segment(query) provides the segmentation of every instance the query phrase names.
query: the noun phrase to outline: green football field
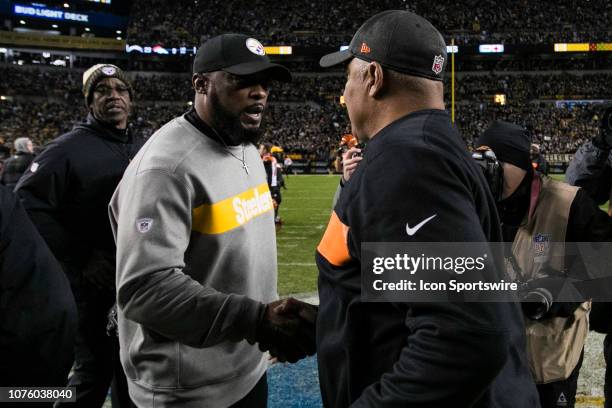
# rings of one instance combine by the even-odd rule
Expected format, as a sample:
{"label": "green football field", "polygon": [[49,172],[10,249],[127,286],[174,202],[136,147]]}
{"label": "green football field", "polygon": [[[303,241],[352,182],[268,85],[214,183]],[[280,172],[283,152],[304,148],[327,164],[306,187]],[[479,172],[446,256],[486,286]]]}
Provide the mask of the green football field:
{"label": "green football field", "polygon": [[333,197],[339,182],[339,175],[301,175],[285,178],[287,189],[282,191],[282,202],[280,209],[283,225],[277,235],[279,276],[278,289],[281,295],[310,292],[316,291],[317,271],[314,259],[315,250],[326,227],[331,213]]}
{"label": "green football field", "polygon": [[[286,181],[287,189],[282,191],[283,199],[280,209],[283,225],[277,236],[279,276],[278,289],[280,295],[312,292],[316,291],[317,271],[314,259],[314,253],[329,220],[333,197],[339,182],[339,175],[300,175],[289,177]],[[558,180],[564,180],[564,175],[551,175]],[[607,204],[600,208],[607,209]]]}

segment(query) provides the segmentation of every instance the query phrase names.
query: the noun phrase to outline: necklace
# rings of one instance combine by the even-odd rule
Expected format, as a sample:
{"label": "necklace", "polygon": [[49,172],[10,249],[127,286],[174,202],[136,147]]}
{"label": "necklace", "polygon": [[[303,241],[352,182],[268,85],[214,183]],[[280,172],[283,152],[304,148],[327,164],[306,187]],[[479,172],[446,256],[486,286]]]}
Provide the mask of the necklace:
{"label": "necklace", "polygon": [[220,135],[211,127],[211,129],[215,135],[217,139],[221,142],[226,150],[230,155],[238,160],[242,163],[242,167],[245,171],[248,176],[249,173],[249,169],[245,159],[245,147],[243,143],[242,146],[242,158],[239,157],[233,153]]}

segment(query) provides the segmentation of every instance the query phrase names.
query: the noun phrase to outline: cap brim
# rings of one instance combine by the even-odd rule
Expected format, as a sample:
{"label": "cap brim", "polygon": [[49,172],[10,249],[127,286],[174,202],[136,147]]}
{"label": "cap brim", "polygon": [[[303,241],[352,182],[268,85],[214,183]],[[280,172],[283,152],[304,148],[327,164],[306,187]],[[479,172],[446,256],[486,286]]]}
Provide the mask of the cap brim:
{"label": "cap brim", "polygon": [[235,75],[249,75],[262,72],[266,72],[270,79],[285,82],[292,82],[292,76],[289,70],[285,66],[264,61],[250,61],[252,62],[243,63],[221,69]]}
{"label": "cap brim", "polygon": [[349,49],[344,50],[328,54],[322,57],[319,62],[320,66],[325,68],[334,66],[343,63],[347,61],[353,57]]}

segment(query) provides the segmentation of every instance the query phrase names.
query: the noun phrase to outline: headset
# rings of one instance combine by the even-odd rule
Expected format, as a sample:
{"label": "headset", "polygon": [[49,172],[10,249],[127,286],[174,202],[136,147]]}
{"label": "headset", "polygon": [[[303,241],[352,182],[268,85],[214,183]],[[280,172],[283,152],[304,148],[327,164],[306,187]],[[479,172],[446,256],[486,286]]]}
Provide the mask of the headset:
{"label": "headset", "polygon": [[502,199],[504,181],[503,178],[503,169],[495,154],[491,148],[487,146],[481,146],[472,153],[472,157],[481,168],[494,198],[499,203]]}

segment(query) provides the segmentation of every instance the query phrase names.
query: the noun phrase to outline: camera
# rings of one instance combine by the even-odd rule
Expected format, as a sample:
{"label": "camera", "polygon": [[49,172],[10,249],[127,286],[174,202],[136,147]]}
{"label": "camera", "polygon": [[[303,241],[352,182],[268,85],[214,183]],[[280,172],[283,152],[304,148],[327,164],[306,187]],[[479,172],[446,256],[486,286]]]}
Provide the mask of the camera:
{"label": "camera", "polygon": [[481,146],[472,153],[472,157],[481,168],[494,198],[498,202],[502,200],[503,188],[503,168],[492,150],[487,146]]}
{"label": "camera", "polygon": [[531,320],[541,320],[551,309],[553,302],[553,296],[551,292],[545,288],[541,287],[533,288],[528,288],[525,286],[521,292],[521,305],[524,315]]}

